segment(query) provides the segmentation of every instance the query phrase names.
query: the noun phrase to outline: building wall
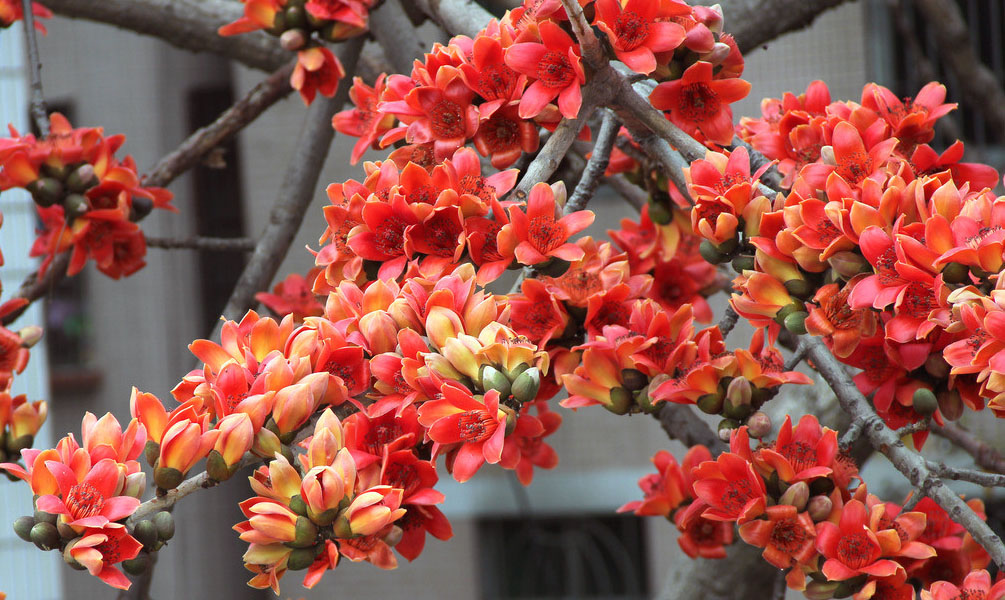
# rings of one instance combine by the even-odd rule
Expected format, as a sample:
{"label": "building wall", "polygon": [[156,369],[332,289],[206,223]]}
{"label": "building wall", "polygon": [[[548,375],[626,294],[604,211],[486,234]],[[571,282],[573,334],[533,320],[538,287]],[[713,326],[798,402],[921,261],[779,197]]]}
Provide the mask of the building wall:
{"label": "building wall", "polygon": [[[198,84],[231,78],[237,98],[261,80],[264,74],[226,65],[213,57],[178,51],[157,41],[99,25],[54,18],[42,43],[45,91],[52,100],[73,99],[77,125],[102,125],[108,133],[126,133],[125,151],[135,156],[142,170],[174,147],[184,134],[186,92]],[[127,398],[132,384],[163,397],[194,363],[185,346],[207,332],[199,331],[198,283],[193,252],[149,249],[146,269],[118,283],[93,272],[86,285],[93,326],[93,365],[104,375],[99,388],[53,397],[53,418],[47,428],[53,438],[78,429],[80,417],[86,409],[99,414],[112,409],[121,420],[128,417]],[[563,462],[555,472],[539,472],[527,492],[533,514],[608,513],[640,495],[635,481],[651,469],[650,456],[662,447],[682,456],[683,447],[667,439],[654,419],[642,416],[614,418],[598,407],[573,413],[560,408],[567,422],[551,439]],[[506,474],[488,466],[474,480],[461,486],[443,474],[444,510],[454,527],[455,537],[449,544],[429,538],[425,554],[415,564],[402,564],[396,573],[386,574],[370,566],[345,563],[312,592],[299,589],[296,572],[284,581],[284,597],[324,598],[338,594],[352,597],[479,598],[479,542],[475,525],[482,516],[516,514],[520,506]],[[241,518],[235,502],[251,494],[245,483],[237,481],[181,502],[178,509],[179,534],[162,554],[154,586],[156,597],[211,598],[265,597],[242,586],[249,575],[241,568],[242,545],[229,527]],[[745,78],[755,84],[751,97],[735,107],[736,116],[759,114],[758,98],[788,90],[801,92],[812,79],[827,79],[834,98],[857,98],[868,74],[862,6],[851,3],[822,17],[812,30],[784,38],[748,55]],[[265,225],[306,112],[295,94],[274,107],[240,134],[247,235],[257,235]],[[361,177],[362,167],[347,164],[352,140],[337,139],[325,166],[313,205],[279,273],[305,272],[314,262],[304,246],[315,247],[324,225],[320,209],[329,202],[323,191],[327,183]],[[153,214],[142,226],[151,235],[186,237],[194,232],[191,183],[184,177],[171,185],[180,214]],[[668,560],[681,560],[672,526],[658,519],[648,521],[650,589],[659,591]],[[630,213],[618,199],[601,195],[593,205],[599,216],[590,233],[598,237]],[[85,574],[59,569],[71,597],[109,598],[109,590]],[[751,332],[739,328],[730,340],[741,345]],[[453,587],[445,595],[442,585],[448,579]]]}

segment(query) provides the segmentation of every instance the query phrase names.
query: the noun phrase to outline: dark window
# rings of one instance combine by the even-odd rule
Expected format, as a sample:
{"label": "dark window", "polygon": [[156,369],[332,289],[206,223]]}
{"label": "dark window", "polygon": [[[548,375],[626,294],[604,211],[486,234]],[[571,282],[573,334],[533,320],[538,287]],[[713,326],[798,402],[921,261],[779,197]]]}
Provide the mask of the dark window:
{"label": "dark window", "polygon": [[[193,170],[193,193],[198,235],[216,237],[242,237],[244,233],[240,164],[237,143],[231,140],[211,152],[203,162]],[[245,255],[238,252],[219,252],[199,251],[199,272],[204,325],[206,330],[213,329],[245,264]],[[230,85],[195,89],[188,94],[189,127],[192,131],[209,124],[234,103]]]}
{"label": "dark window", "polygon": [[549,599],[574,598],[643,599],[649,596],[647,556],[641,518],[630,516],[584,516],[566,517],[520,517],[483,520],[479,524],[482,597],[489,599]]}

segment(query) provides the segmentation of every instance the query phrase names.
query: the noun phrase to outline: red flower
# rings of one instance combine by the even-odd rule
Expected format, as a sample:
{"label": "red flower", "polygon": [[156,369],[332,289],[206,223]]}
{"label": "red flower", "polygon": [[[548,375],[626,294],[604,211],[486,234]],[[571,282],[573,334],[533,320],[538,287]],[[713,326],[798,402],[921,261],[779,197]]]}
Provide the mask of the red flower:
{"label": "red flower", "polygon": [[356,164],[366,151],[377,144],[380,137],[394,125],[394,116],[378,110],[377,106],[384,91],[386,75],[382,73],[377,79],[373,87],[366,85],[361,78],[356,77],[348,95],[356,108],[340,112],[334,115],[332,123],[335,130],[343,134],[359,138],[353,148],[351,156],[351,164]]}
{"label": "red flower", "polygon": [[681,534],[678,540],[679,547],[691,558],[721,559],[726,557],[725,546],[733,544],[734,538],[734,525],[729,522],[708,519],[701,515],[702,511],[709,506],[698,499],[690,505],[686,511],[679,511],[674,520]]}
{"label": "red flower", "polygon": [[932,584],[928,590],[921,590],[921,600],[1001,600],[1005,595],[1005,580],[1000,580],[992,586],[990,574],[984,569],[970,572],[960,587],[946,581],[939,581]]}
{"label": "red flower", "polygon": [[501,106],[520,100],[521,94],[526,86],[527,76],[516,72],[505,63],[505,51],[499,39],[487,36],[477,36],[473,42],[470,60],[460,65],[461,76],[470,89],[487,101],[480,106],[483,116],[493,114]]}
{"label": "red flower", "polygon": [[218,30],[218,34],[222,36],[231,36],[263,29],[269,29],[274,26],[276,14],[285,8],[286,0],[242,0],[244,4],[244,15],[236,21],[222,26]]}
{"label": "red flower", "polygon": [[499,393],[494,390],[487,391],[480,401],[467,392],[451,385],[444,385],[442,389],[443,399],[427,401],[419,409],[419,422],[428,429],[429,438],[439,445],[461,444],[452,460],[451,471],[458,482],[467,481],[486,462],[494,464],[501,460],[506,430],[506,414],[499,409]]}
{"label": "red flower", "polygon": [[316,278],[317,274],[309,274],[307,278],[295,273],[289,275],[275,286],[272,293],[260,292],[255,295],[256,299],[267,307],[280,317],[293,313],[295,321],[302,322],[306,316],[319,316],[323,314],[323,307],[312,290],[311,285]]}
{"label": "red flower", "polygon": [[533,153],[539,148],[539,135],[537,125],[532,121],[520,117],[518,113],[518,105],[514,103],[502,107],[496,111],[486,120],[482,121],[474,138],[473,142],[481,156],[490,156],[492,166],[497,169],[504,169],[512,165],[524,152]]}
{"label": "red flower", "polygon": [[[739,534],[744,541],[759,548],[764,548],[763,557],[771,564],[781,569],[795,567],[792,571],[799,571],[798,565],[805,564],[816,555],[815,543],[816,531],[812,520],[806,512],[799,512],[795,506],[781,504],[766,508],[767,519],[758,519],[747,522],[739,526]],[[797,576],[804,577],[800,571]]]}
{"label": "red flower", "polygon": [[72,542],[67,549],[70,556],[78,563],[86,568],[93,575],[98,577],[107,584],[118,589],[128,590],[132,583],[114,565],[122,561],[134,559],[142,548],[141,544],[127,533],[125,527],[115,529],[88,529],[83,536]]}
{"label": "red flower", "polygon": [[749,462],[737,454],[727,452],[720,455],[716,461],[704,462],[694,470],[694,494],[709,506],[701,515],[709,519],[723,521],[735,521],[742,524],[761,515],[765,511],[766,495],[765,484]]}
{"label": "red flower", "polygon": [[[579,211],[557,218],[560,209],[554,189],[545,182],[537,183],[531,190],[525,212],[518,207],[510,207],[510,224],[499,233],[498,242],[505,252],[511,249],[519,262],[525,265],[534,265],[555,257],[568,261],[578,260],[583,257],[584,251],[575,244],[568,241],[570,237],[587,228],[594,220],[594,213],[590,211]],[[559,186],[559,198],[564,201],[564,186]]]}
{"label": "red flower", "polygon": [[670,0],[630,0],[623,6],[619,0],[596,0],[596,25],[607,34],[617,58],[634,71],[645,74],[653,72],[658,66],[654,53],[674,51],[685,39],[685,31],[682,26],[669,20],[673,17],[692,14],[691,6]]}
{"label": "red flower", "polygon": [[356,226],[349,234],[347,243],[350,249],[364,259],[382,262],[378,274],[379,279],[395,278],[400,274],[407,260],[405,252],[405,237],[407,229],[417,223],[418,219],[400,194],[395,194],[389,202],[377,200],[368,200],[362,210],[362,217],[364,224]]}
{"label": "red flower", "polygon": [[407,512],[394,523],[402,529],[402,538],[394,547],[397,552],[410,561],[418,557],[424,547],[426,532],[439,540],[449,540],[453,535],[452,526],[440,510],[434,506],[416,505],[405,505]]}
{"label": "red flower", "polygon": [[[897,561],[881,558],[892,554],[900,547],[900,540],[895,530],[884,530],[882,537],[868,527],[869,514],[861,501],[854,499],[844,505],[838,526],[828,521],[817,524],[817,548],[826,560],[822,568],[824,574],[830,581],[842,581],[856,577],[861,574],[870,575],[877,577],[890,577],[904,568]],[[894,541],[885,532],[891,532]]]}
{"label": "red flower", "polygon": [[827,476],[832,472],[831,466],[838,452],[837,431],[821,427],[816,417],[812,415],[803,416],[796,427],[792,427],[791,418],[787,415],[772,446],[763,448],[758,451],[758,457],[777,471],[780,480],[791,483]]}
{"label": "red flower", "polygon": [[564,308],[547,290],[544,283],[536,279],[525,279],[522,284],[520,296],[510,297],[509,306],[512,312],[511,325],[519,334],[524,335],[540,348],[544,348],[551,339],[561,333],[569,322],[569,316]]}
{"label": "red flower", "polygon": [[325,47],[315,47],[299,51],[297,57],[297,64],[290,80],[291,87],[299,92],[305,104],[309,106],[318,92],[327,97],[334,96],[339,82],[345,75],[344,69],[337,57]]}
{"label": "red flower", "polygon": [[79,475],[63,463],[54,460],[46,461],[46,466],[59,485],[59,495],[45,495],[38,498],[36,505],[38,509],[53,514],[64,515],[67,523],[72,527],[81,528],[90,527],[99,529],[127,517],[134,512],[141,502],[136,497],[116,496],[120,473],[118,465],[112,458],[105,458]]}
{"label": "red flower", "polygon": [[585,82],[585,74],[578,51],[578,45],[556,22],[544,21],[539,24],[541,43],[531,42],[515,43],[506,50],[505,63],[514,70],[534,80],[524,93],[520,102],[519,115],[523,118],[534,118],[551,102],[557,98],[560,111],[564,117],[572,119],[578,115],[582,100],[581,87]]}
{"label": "red flower", "polygon": [[732,141],[733,135],[732,111],[729,105],[745,97],[750,92],[750,83],[739,79],[713,79],[713,67],[709,62],[698,61],[684,72],[681,79],[662,83],[655,88],[649,98],[653,106],[661,110],[670,111],[669,117],[672,122],[685,131],[692,134],[699,131],[708,139],[721,145],[727,145]]}
{"label": "red flower", "polygon": [[[17,21],[23,19],[23,5],[21,0],[0,0],[0,29],[8,27]],[[51,11],[38,2],[32,2],[32,13],[35,17],[42,18],[51,18],[53,15]],[[41,22],[36,20],[34,23],[35,28],[45,34],[47,29]]]}

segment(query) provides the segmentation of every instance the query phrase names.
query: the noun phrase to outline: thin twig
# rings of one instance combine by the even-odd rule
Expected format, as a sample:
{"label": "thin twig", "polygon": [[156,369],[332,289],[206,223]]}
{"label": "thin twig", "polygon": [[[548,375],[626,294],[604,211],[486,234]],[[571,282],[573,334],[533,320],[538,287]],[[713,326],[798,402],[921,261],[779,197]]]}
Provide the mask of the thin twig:
{"label": "thin twig", "polygon": [[147,237],[146,242],[148,247],[167,249],[188,249],[221,252],[249,252],[255,249],[256,241],[248,237],[230,238],[194,237],[185,239],[173,238]]}
{"label": "thin twig", "polygon": [[714,457],[727,450],[728,446],[706,422],[699,417],[689,405],[666,402],[658,411],[653,414],[669,437],[677,440],[689,447],[700,444],[706,446]]}
{"label": "thin twig", "polygon": [[[229,319],[237,319],[255,304],[254,295],[268,286],[285,257],[311,203],[320,173],[334,136],[331,120],[336,111],[346,102],[350,86],[343,84],[333,98],[318,98],[312,105],[305,120],[296,148],[279,189],[277,201],[272,210],[269,222],[245,268],[242,272],[223,311],[223,315]],[[363,43],[362,37],[344,43],[341,61],[348,72],[353,72]],[[222,326],[222,321],[218,321],[217,330]]]}
{"label": "thin twig", "polygon": [[805,337],[801,337],[796,348],[793,352],[793,354],[784,366],[784,371],[790,371],[796,368],[805,357],[808,351],[808,343]]}
{"label": "thin twig", "polygon": [[732,307],[731,305],[727,305],[723,315],[718,324],[718,328],[722,333],[723,338],[727,337],[739,320],[739,316]]}
{"label": "thin twig", "polygon": [[916,433],[929,430],[931,423],[930,419],[922,419],[920,421],[906,425],[896,430],[895,433],[899,438]]}
{"label": "thin twig", "polygon": [[602,178],[608,166],[611,153],[618,135],[620,124],[614,115],[605,110],[603,118],[591,156],[588,161],[580,180],[564,208],[564,213],[569,214],[583,209],[592,197]]}
{"label": "thin twig", "polygon": [[941,477],[954,480],[970,482],[985,487],[1005,487],[1005,474],[991,473],[962,468],[952,468],[940,463],[935,463],[929,460],[927,464],[930,469]]}
{"label": "thin twig", "polygon": [[861,421],[852,421],[852,423],[841,437],[839,441],[839,446],[843,451],[847,451],[859,438],[861,436],[863,424]]}
{"label": "thin twig", "polygon": [[997,450],[971,434],[954,423],[948,423],[942,426],[933,425],[930,431],[946,439],[973,456],[977,465],[989,471],[1005,474],[1005,458]]}
{"label": "thin twig", "polygon": [[31,94],[30,101],[30,112],[41,137],[47,139],[50,130],[48,112],[43,92],[41,76],[41,61],[38,49],[34,17],[32,9],[32,0],[22,0],[23,14],[23,21],[29,61],[30,85]]}
{"label": "thin twig", "polygon": [[581,6],[577,0],[561,0],[571,24],[572,29],[578,40],[584,61],[591,67],[597,68],[603,65],[606,61],[599,41],[584,14]]}
{"label": "thin twig", "polygon": [[253,88],[241,99],[222,113],[210,124],[199,129],[186,138],[176,149],[159,160],[148,172],[143,181],[145,185],[162,187],[167,185],[181,174],[199,163],[203,156],[226,141],[254,120],[275,103],[288,95],[293,90],[288,83],[295,64],[291,62],[281,67]]}
{"label": "thin twig", "polygon": [[815,366],[834,392],[842,408],[853,420],[862,422],[862,428],[873,447],[886,456],[890,461],[911,483],[945,510],[953,520],[963,526],[988,553],[1000,568],[1005,566],[1005,545],[989,526],[927,466],[925,459],[919,454],[908,449],[875,412],[843,367],[819,338],[809,337],[809,355]]}
{"label": "thin twig", "polygon": [[776,576],[773,594],[773,600],[784,600],[786,595],[787,585],[786,575],[788,572],[787,568],[784,570],[779,570]]}

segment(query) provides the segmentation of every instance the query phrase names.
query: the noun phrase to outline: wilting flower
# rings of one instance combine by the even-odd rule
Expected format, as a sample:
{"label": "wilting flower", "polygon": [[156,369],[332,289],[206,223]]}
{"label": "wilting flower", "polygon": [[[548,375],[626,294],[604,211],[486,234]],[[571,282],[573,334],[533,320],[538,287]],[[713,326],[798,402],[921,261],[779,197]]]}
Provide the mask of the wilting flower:
{"label": "wilting flower", "polygon": [[293,88],[299,92],[305,104],[310,105],[318,92],[327,97],[334,96],[339,82],[345,75],[344,69],[337,57],[327,48],[318,46],[304,50],[298,52],[296,68],[291,76],[290,83]]}

